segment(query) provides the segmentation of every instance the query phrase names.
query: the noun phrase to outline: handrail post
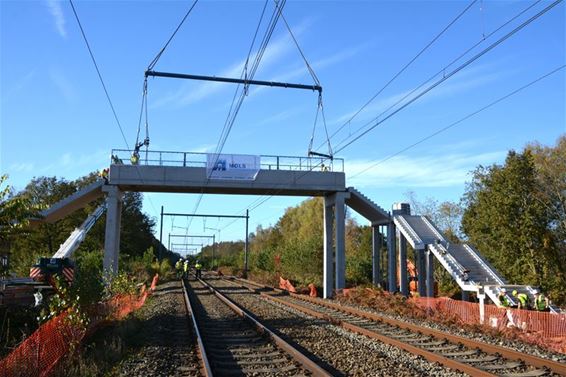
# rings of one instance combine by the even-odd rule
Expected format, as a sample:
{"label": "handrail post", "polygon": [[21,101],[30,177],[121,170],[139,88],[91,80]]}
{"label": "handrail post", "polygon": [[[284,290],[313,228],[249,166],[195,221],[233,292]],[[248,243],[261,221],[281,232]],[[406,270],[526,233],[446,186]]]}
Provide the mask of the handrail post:
{"label": "handrail post", "polygon": [[186,152],[184,152],[183,155],[183,167],[186,167]]}

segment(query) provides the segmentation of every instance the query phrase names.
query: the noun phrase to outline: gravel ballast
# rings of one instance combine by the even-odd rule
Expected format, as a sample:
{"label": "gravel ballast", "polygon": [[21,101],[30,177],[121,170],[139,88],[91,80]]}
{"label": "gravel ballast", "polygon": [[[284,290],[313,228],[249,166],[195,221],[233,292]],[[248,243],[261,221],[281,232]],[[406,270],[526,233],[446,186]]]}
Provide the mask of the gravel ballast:
{"label": "gravel ballast", "polygon": [[235,289],[231,283],[217,280],[210,280],[211,284],[217,287],[230,287],[224,291],[232,299],[245,308],[252,312],[263,322],[288,340],[292,340],[296,344],[312,353],[313,357],[326,364],[335,375],[360,376],[462,376],[463,374],[448,369],[396,348],[368,338],[344,330],[327,322],[313,318],[297,311],[269,301],[244,289]]}
{"label": "gravel ballast", "polygon": [[159,285],[149,300],[136,314],[143,324],[133,338],[128,341],[131,351],[126,359],[121,361],[115,370],[115,375],[143,377],[150,376],[200,376],[200,365],[195,345],[194,336],[186,312],[182,288],[180,281],[171,281]]}

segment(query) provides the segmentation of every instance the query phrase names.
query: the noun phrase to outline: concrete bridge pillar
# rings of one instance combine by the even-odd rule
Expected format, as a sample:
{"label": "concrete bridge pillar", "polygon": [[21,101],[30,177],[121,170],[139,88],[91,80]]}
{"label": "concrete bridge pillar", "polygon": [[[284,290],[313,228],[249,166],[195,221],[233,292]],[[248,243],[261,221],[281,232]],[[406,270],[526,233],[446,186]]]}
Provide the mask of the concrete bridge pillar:
{"label": "concrete bridge pillar", "polygon": [[378,286],[381,284],[381,270],[380,263],[382,240],[382,236],[380,232],[379,225],[372,225],[372,279],[373,285]]}
{"label": "concrete bridge pillar", "polygon": [[397,291],[396,266],[396,239],[395,235],[396,233],[396,229],[395,225],[392,220],[388,225],[387,237],[388,255],[388,286],[387,288],[389,292],[393,293]]}
{"label": "concrete bridge pillar", "polygon": [[397,230],[396,234],[399,246],[399,282],[400,290],[401,294],[407,297],[409,293],[407,270],[407,242],[404,236]]}
{"label": "concrete bridge pillar", "polygon": [[345,274],[346,270],[345,251],[345,199],[343,193],[337,193],[333,195],[335,199],[334,209],[335,215],[335,228],[336,232],[335,237],[335,245],[336,257],[335,261],[336,265],[336,290],[345,288]]}
{"label": "concrete bridge pillar", "polygon": [[426,296],[429,297],[434,297],[434,256],[432,252],[427,250],[426,253]]}
{"label": "concrete bridge pillar", "polygon": [[424,249],[416,251],[417,260],[416,263],[417,270],[418,288],[418,292],[420,297],[426,297],[426,251]]}
{"label": "concrete bridge pillar", "polygon": [[118,264],[120,240],[121,212],[122,206],[122,194],[117,186],[106,185],[102,188],[107,194],[107,200],[106,198],[107,207],[106,220],[105,241],[103,265],[104,275],[115,275],[118,271]]}
{"label": "concrete bridge pillar", "polygon": [[334,220],[333,203],[330,196],[324,196],[324,234],[323,257],[323,298],[331,298],[332,296],[334,281],[334,271],[333,248],[333,224]]}

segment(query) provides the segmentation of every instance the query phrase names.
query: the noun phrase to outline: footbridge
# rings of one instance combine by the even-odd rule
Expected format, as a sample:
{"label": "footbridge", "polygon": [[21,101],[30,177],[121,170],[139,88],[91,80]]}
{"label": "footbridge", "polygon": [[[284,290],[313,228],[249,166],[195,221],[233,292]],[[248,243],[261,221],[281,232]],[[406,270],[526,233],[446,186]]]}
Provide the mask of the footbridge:
{"label": "footbridge", "polygon": [[113,150],[108,176],[82,189],[43,212],[41,221],[54,222],[105,195],[107,208],[104,259],[104,268],[107,273],[117,273],[120,238],[122,193],[127,191],[144,192],[294,196],[319,196],[324,198],[324,297],[331,297],[335,289],[345,288],[345,205],[349,206],[371,222],[373,230],[374,282],[379,283],[379,252],[383,237],[378,227],[391,224],[391,215],[353,187],[346,188],[343,160],[314,157],[225,155],[214,155],[203,153],[156,151],[142,152],[141,158],[131,163],[132,150]]}
{"label": "footbridge", "polygon": [[[408,242],[416,252],[417,268],[421,271],[426,271],[426,283],[420,278],[418,286],[420,295],[432,296],[434,283],[432,275],[434,259],[438,261],[451,276],[461,288],[463,292],[476,292],[481,302],[487,295],[496,305],[500,305],[498,296],[502,289],[506,288],[508,300],[513,304],[517,304],[514,297],[510,294],[512,290],[527,294],[530,300],[534,303],[534,288],[526,285],[511,285],[504,278],[474,247],[466,243],[460,244],[450,243],[443,234],[428,217],[424,216],[411,215],[409,206],[404,204],[394,209],[393,223],[401,237],[401,243]],[[400,288],[403,293],[407,291],[406,283],[401,277]],[[551,306],[551,311],[558,312],[559,308]],[[421,262],[426,260],[426,266]]]}

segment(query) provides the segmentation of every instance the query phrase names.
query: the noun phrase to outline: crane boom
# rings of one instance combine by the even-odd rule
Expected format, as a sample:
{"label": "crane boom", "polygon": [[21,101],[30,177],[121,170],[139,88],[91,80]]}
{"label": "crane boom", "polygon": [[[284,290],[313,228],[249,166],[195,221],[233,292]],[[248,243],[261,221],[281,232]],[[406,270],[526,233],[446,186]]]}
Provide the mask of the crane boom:
{"label": "crane boom", "polygon": [[97,207],[95,211],[89,215],[85,221],[77,228],[73,231],[67,240],[62,244],[60,246],[58,250],[51,258],[68,258],[77,250],[80,245],[85,239],[86,235],[96,222],[102,215],[106,209],[106,202],[105,202],[98,207]]}

